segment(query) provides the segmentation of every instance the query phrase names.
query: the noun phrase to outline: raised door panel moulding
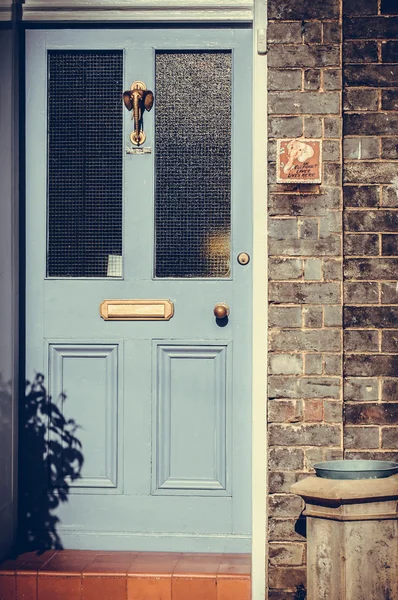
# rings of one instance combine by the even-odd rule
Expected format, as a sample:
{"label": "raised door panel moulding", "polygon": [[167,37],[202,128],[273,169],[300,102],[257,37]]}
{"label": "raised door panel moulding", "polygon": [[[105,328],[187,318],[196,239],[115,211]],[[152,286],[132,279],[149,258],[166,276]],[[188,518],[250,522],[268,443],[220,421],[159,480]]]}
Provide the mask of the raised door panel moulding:
{"label": "raised door panel moulding", "polygon": [[109,344],[49,343],[48,352],[50,395],[53,403],[58,407],[66,422],[71,419],[77,424],[75,435],[82,445],[80,450],[84,460],[80,479],[68,482],[72,493],[120,493],[120,483],[117,472],[120,443],[118,432],[118,409],[121,409],[118,388],[118,344]]}
{"label": "raised door panel moulding", "polygon": [[192,22],[231,21],[250,22],[253,18],[253,0],[112,0],[50,0],[25,0],[23,7],[23,21],[97,21],[120,22],[127,21]]}
{"label": "raised door panel moulding", "polygon": [[12,17],[12,1],[8,0],[0,0],[0,21],[10,21]]}
{"label": "raised door panel moulding", "polygon": [[153,495],[185,495],[230,496],[229,486],[230,454],[230,416],[231,403],[229,379],[231,375],[228,343],[222,345],[218,342],[213,345],[192,342],[192,344],[155,343],[154,360],[154,370],[156,374],[153,389],[154,414],[153,445],[154,458],[153,481]]}

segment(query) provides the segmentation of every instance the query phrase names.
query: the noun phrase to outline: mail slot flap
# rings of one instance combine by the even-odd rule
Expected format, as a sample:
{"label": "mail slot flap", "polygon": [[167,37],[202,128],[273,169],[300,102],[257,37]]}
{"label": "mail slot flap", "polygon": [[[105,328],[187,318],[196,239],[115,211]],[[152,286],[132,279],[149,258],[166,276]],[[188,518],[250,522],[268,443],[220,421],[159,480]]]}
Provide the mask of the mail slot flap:
{"label": "mail slot flap", "polygon": [[107,299],[102,302],[100,306],[100,315],[105,320],[170,320],[174,314],[174,304],[169,300],[158,300],[136,299],[129,300]]}

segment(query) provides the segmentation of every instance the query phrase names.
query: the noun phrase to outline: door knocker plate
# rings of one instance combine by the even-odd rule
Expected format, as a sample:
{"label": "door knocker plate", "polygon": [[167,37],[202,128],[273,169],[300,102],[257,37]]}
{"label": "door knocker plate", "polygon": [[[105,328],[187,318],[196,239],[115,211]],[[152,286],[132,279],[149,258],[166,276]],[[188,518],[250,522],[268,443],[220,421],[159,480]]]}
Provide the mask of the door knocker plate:
{"label": "door knocker plate", "polygon": [[127,110],[132,111],[132,118],[134,121],[134,130],[130,135],[130,139],[133,145],[139,146],[145,142],[146,136],[143,130],[143,114],[145,110],[149,112],[152,108],[154,100],[154,96],[152,91],[148,90],[146,84],[141,81],[136,81],[130,85],[130,90],[123,92],[123,99]]}

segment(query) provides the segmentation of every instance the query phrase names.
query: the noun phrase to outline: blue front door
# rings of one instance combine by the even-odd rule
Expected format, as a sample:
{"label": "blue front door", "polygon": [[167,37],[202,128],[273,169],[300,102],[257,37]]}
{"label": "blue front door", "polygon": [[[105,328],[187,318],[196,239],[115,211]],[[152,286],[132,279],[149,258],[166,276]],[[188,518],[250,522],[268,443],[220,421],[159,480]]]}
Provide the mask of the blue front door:
{"label": "blue front door", "polygon": [[[250,551],[251,523],[251,149],[251,31],[243,29],[138,29],[27,31],[26,143],[27,149],[26,195],[27,377],[43,371],[52,398],[66,419],[75,420],[84,460],[80,478],[69,482],[68,500],[57,505],[58,531],[65,548],[209,551]],[[154,93],[153,109],[145,99],[144,88]]]}

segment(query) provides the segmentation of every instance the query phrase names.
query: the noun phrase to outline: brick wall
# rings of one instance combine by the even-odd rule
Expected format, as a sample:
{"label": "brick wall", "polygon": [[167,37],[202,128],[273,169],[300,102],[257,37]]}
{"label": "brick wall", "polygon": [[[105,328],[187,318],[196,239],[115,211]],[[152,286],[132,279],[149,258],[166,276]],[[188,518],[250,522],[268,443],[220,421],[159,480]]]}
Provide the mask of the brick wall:
{"label": "brick wall", "polygon": [[359,1],[345,0],[344,5],[344,136],[344,248],[345,258],[344,277],[344,362],[345,416],[344,446],[346,458],[376,458],[398,460],[398,198],[398,15],[398,0],[366,0]]}
{"label": "brick wall", "polygon": [[[305,581],[305,539],[300,521],[296,522],[303,508],[301,499],[288,493],[290,485],[300,478],[308,475],[314,462],[331,458],[341,458],[343,454],[342,437],[342,206],[341,159],[341,44],[340,8],[338,0],[270,0],[269,5],[268,55],[269,75],[269,312],[270,334],[269,371],[269,563],[270,600],[292,600],[298,586]],[[322,185],[298,185],[275,184],[276,139],[289,137],[323,138],[324,167]]]}
{"label": "brick wall", "polygon": [[[269,0],[269,312],[270,337],[269,360],[269,574],[270,600],[294,600],[299,583],[305,583],[305,543],[300,498],[289,494],[290,484],[308,475],[314,462],[331,458],[356,457],[398,459],[398,67],[398,15],[398,0],[344,0],[342,8],[338,0]],[[276,138],[322,138],[324,151],[323,183],[319,185],[284,185],[275,183]],[[342,48],[344,64],[344,101],[341,97]],[[341,175],[341,146],[344,145],[344,184]],[[343,254],[345,259],[344,286],[342,290]],[[341,129],[344,112],[344,143]],[[344,391],[342,362],[344,356]]]}

